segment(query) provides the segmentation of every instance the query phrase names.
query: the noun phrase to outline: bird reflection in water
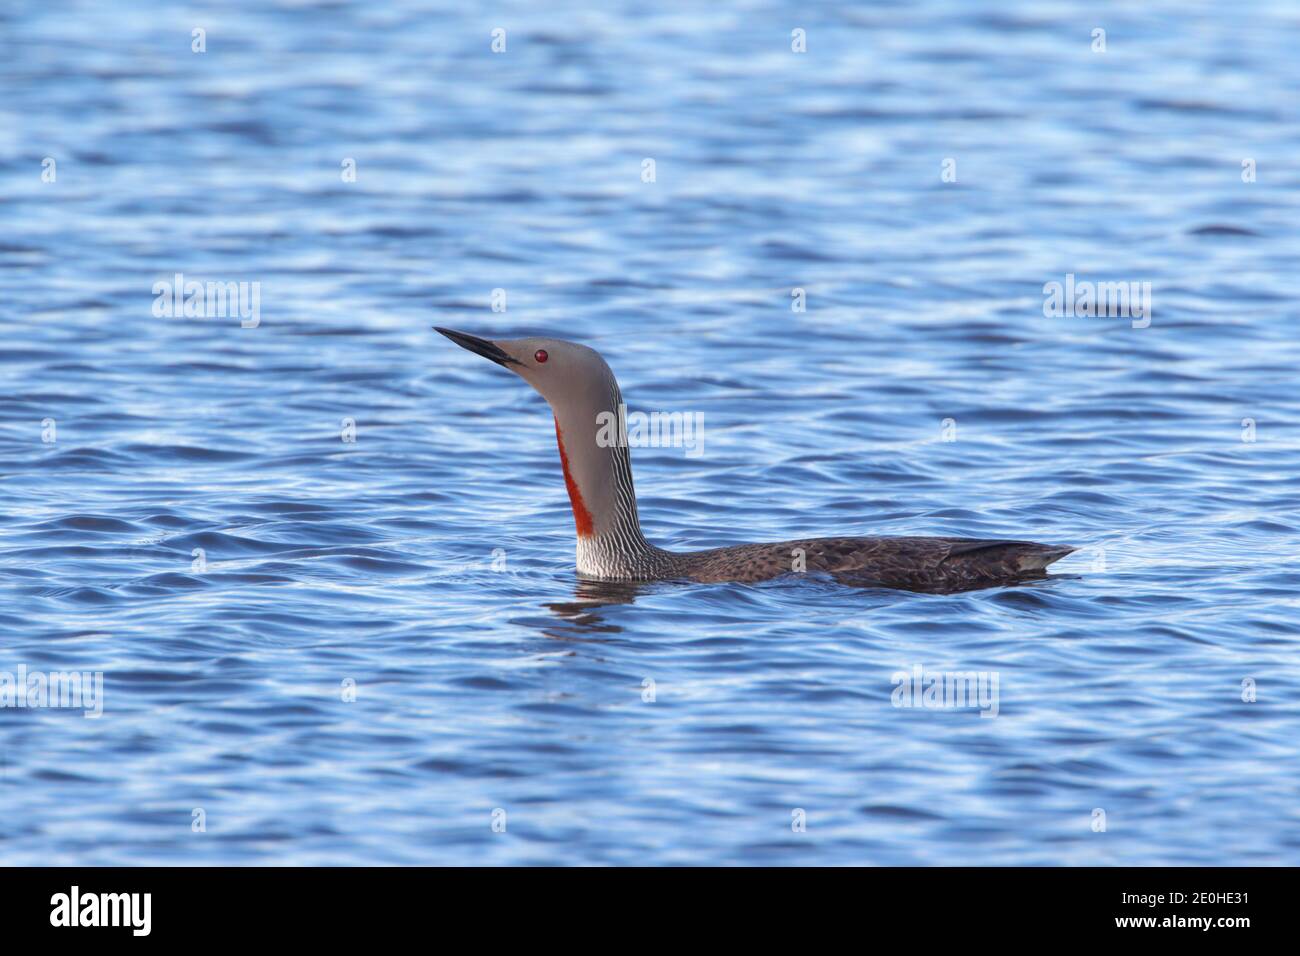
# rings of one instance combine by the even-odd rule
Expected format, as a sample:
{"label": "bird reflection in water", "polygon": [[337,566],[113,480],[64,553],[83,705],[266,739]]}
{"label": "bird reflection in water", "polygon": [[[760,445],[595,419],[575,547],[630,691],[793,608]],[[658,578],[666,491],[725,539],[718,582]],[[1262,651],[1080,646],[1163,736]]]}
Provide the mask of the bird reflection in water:
{"label": "bird reflection in water", "polygon": [[573,601],[547,603],[542,605],[563,621],[564,627],[544,630],[547,636],[562,640],[595,641],[603,640],[599,635],[622,633],[623,627],[606,621],[600,609],[613,605],[629,605],[634,603],[637,595],[646,591],[649,586],[640,582],[610,582],[579,579],[575,584]]}

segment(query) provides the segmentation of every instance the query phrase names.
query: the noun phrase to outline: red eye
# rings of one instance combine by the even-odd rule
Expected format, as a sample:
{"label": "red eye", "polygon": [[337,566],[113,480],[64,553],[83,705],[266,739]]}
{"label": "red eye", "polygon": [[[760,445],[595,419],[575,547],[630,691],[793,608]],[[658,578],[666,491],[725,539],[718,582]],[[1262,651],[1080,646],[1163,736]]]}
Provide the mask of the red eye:
{"label": "red eye", "polygon": [[534,354],[535,361],[540,364],[546,363],[548,359],[548,354],[545,350],[539,349]]}

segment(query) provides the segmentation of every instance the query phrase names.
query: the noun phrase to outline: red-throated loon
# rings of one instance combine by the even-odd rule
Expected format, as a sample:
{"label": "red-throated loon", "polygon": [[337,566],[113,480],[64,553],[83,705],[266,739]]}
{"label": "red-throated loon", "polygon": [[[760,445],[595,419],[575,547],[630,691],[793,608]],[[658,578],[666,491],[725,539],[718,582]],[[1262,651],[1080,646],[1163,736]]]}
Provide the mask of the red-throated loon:
{"label": "red-throated loon", "polygon": [[695,552],[671,552],[649,544],[641,532],[626,437],[612,442],[598,438],[617,411],[623,402],[616,379],[600,354],[587,346],[547,337],[491,341],[457,331],[434,327],[453,342],[515,372],[538,391],[553,410],[561,464],[574,516],[577,538],[577,570],[580,577],[611,581],[690,580],[705,582],[756,582],[803,570],[824,573],[845,584],[929,591],[954,591],[1012,583],[1044,575],[1042,569],[1076,549],[1022,541],[935,537],[846,537],[799,539],[774,543],[748,544]]}

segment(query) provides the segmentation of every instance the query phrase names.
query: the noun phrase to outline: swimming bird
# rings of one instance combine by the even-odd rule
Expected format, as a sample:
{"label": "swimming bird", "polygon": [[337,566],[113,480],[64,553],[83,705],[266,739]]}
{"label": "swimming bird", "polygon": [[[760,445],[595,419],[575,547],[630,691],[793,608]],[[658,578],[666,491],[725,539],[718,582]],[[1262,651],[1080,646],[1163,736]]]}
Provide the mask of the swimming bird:
{"label": "swimming bird", "polygon": [[690,580],[700,582],[755,582],[802,572],[821,572],[846,585],[940,592],[953,592],[1046,577],[1042,569],[1077,549],[1017,540],[992,540],[951,537],[855,537],[805,538],[773,543],[748,544],[690,552],[673,552],[649,544],[641,530],[625,433],[610,441],[609,423],[624,401],[615,377],[599,353],[585,345],[552,338],[490,340],[446,328],[434,327],[451,341],[516,373],[536,389],[552,408],[561,465],[575,521],[578,576],[605,581]]}

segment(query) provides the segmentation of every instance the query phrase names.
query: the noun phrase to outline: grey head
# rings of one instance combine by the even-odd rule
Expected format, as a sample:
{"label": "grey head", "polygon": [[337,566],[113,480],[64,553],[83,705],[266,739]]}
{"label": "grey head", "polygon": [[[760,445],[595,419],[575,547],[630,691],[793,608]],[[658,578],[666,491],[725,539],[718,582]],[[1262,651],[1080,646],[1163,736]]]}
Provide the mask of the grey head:
{"label": "grey head", "polygon": [[491,340],[436,326],[437,331],[462,347],[486,358],[514,372],[534,387],[551,406],[557,418],[573,406],[582,405],[594,397],[604,399],[609,385],[615,378],[599,352],[581,344],[547,337]]}
{"label": "grey head", "polygon": [[554,415],[561,460],[579,537],[579,569],[582,565],[583,539],[607,536],[626,537],[628,547],[643,545],[637,514],[623,416],[618,415],[622,397],[612,371],[598,352],[581,344],[553,338],[488,339],[436,326],[435,330],[462,347],[508,369],[527,381],[549,404]]}

